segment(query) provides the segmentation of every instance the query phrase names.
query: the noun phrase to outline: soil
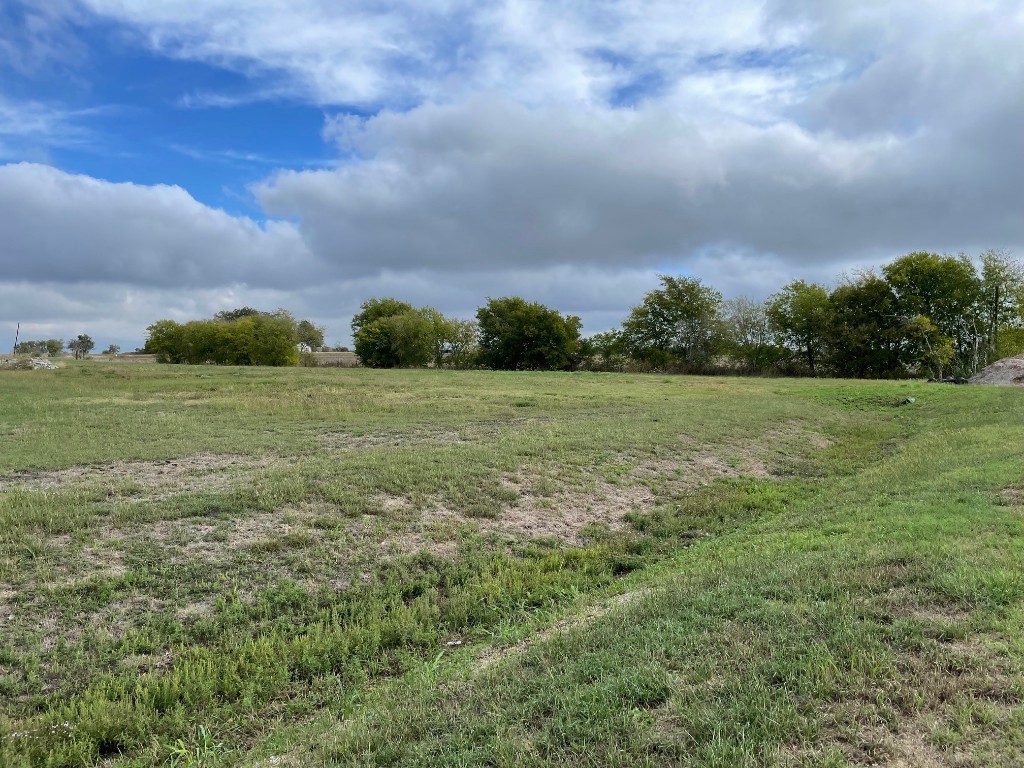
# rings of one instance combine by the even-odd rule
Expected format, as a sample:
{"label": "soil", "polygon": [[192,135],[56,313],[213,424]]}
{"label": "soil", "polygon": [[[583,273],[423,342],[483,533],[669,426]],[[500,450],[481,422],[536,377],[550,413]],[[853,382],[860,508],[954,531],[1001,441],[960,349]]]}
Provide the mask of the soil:
{"label": "soil", "polygon": [[996,386],[1024,386],[1024,355],[1008,357],[993,363],[969,379],[971,384],[984,384]]}

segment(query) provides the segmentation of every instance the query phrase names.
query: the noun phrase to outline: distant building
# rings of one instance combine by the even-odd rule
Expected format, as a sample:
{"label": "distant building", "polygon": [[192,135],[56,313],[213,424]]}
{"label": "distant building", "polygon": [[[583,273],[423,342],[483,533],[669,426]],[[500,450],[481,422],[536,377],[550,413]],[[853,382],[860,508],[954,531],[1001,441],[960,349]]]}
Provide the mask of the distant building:
{"label": "distant building", "polygon": [[310,345],[301,341],[297,346],[299,353],[310,353],[313,351]]}

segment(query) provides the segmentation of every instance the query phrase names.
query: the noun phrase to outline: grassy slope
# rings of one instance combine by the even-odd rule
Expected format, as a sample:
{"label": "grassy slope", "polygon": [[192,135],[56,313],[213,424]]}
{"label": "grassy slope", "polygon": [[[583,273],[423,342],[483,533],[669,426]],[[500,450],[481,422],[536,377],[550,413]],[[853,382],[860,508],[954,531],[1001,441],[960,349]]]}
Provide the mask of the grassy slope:
{"label": "grassy slope", "polygon": [[[1023,411],[1016,391],[876,383],[763,381],[611,376],[349,371],[256,371],[78,366],[54,373],[0,376],[4,472],[124,459],[158,459],[207,452],[273,456],[240,484],[150,499],[130,481],[0,493],[1,575],[15,607],[0,650],[0,682],[8,696],[1,756],[9,762],[72,764],[106,755],[145,765],[171,760],[184,765],[249,763],[270,755],[295,764],[822,764],[886,762],[1011,765],[1024,747],[1020,702],[1024,628],[1020,498],[999,491],[1024,485],[1020,453]],[[738,463],[753,448],[777,476],[727,479],[701,489],[648,479],[658,503],[634,515],[634,532],[594,531],[587,547],[511,546],[482,535],[474,525],[517,501],[501,477],[524,471],[541,499],[567,485],[585,496],[594,477],[615,480],[649,459],[683,467],[707,450]],[[271,537],[211,563],[179,558],[184,543],[133,539],[130,532],[169,522],[228,524],[304,504],[317,504],[317,517],[300,536]],[[348,536],[348,522],[370,513],[382,538],[416,524],[416,511],[437,500],[463,513],[467,525],[441,532],[458,544],[457,556],[380,557],[372,545],[356,565],[368,583],[337,589],[338,553],[362,546]],[[117,573],[64,572],[69,554],[99,551],[124,560]],[[320,435],[396,434],[395,442],[342,451]],[[412,500],[400,513],[374,505],[381,494]],[[117,632],[90,621],[119,606]],[[181,610],[204,600],[216,605],[197,620]],[[829,435],[833,447],[809,452],[806,437]],[[126,660],[172,658],[172,662],[131,668]],[[481,646],[512,647],[481,660]],[[625,592],[636,598],[619,605],[607,596]],[[454,637],[465,645],[437,656]],[[455,430],[459,441],[431,439]],[[918,403],[894,407],[910,393]]]}

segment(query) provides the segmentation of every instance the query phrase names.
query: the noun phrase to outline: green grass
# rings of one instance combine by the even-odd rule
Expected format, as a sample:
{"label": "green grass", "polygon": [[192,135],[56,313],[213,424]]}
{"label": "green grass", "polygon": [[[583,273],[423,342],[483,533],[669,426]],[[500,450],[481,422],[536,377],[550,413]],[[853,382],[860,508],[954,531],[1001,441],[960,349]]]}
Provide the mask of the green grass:
{"label": "green grass", "polygon": [[0,752],[0,765],[724,765],[1015,765],[1024,751],[1024,491],[1024,408],[1017,390],[874,382],[471,372],[199,368],[83,363],[59,371],[0,373]]}

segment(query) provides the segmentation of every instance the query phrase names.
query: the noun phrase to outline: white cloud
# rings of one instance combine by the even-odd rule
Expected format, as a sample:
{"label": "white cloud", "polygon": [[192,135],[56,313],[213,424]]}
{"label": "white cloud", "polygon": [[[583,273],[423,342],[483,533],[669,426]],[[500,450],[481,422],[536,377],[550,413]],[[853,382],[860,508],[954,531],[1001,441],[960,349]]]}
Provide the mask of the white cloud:
{"label": "white cloud", "polygon": [[178,187],[112,183],[60,171],[48,166],[23,163],[0,167],[0,230],[5,233],[3,275],[6,280],[51,281],[70,283],[98,281],[138,285],[195,287],[244,282],[259,285],[297,286],[322,274],[322,266],[316,263],[292,224],[272,221],[263,228],[251,220],[206,207]]}
{"label": "white cloud", "polygon": [[[445,106],[427,105],[404,113],[383,113],[359,124],[342,122],[345,147],[357,157],[336,170],[280,172],[253,190],[270,214],[295,217],[309,246],[350,274],[372,274],[384,269],[490,269],[568,264],[600,267],[686,265],[694,256],[715,252],[771,255],[797,266],[886,258],[917,247],[943,250],[1024,243],[1024,227],[1012,189],[1024,161],[1011,155],[1018,142],[1010,130],[991,136],[983,115],[903,137],[889,134],[844,138],[830,132],[813,133],[788,123],[759,128],[736,121],[695,124],[659,106],[631,111],[558,107],[530,109],[493,96]],[[975,147],[969,162],[947,152],[959,141]],[[996,103],[988,112],[1003,126],[1017,120]]]}
{"label": "white cloud", "polygon": [[[364,1],[340,4],[329,0],[209,0],[201,4],[164,0],[81,0],[95,14],[121,22],[138,31],[152,48],[167,55],[216,64],[255,74],[277,73],[287,76],[306,97],[323,104],[406,106],[426,100],[456,99],[478,91],[496,91],[522,103],[601,102],[643,73],[655,70],[673,82],[693,67],[700,57],[789,44],[797,40],[797,29],[785,23],[767,24],[761,1],[745,0],[725,6],[712,0],[679,3],[672,0],[542,3],[525,0],[444,0],[428,3],[404,0],[385,5]],[[193,95],[208,103],[215,94]]]}
{"label": "white cloud", "polygon": [[[729,293],[766,294],[794,276],[822,280],[857,265],[877,263],[912,249],[975,252],[990,245],[1024,251],[1024,223],[1019,206],[1024,126],[1024,18],[1014,0],[915,2],[788,0],[677,3],[671,0],[545,3],[518,0],[369,3],[322,0],[216,0],[78,0],[93,14],[125,24],[158,53],[249,73],[256,92],[339,106],[323,132],[339,149],[336,168],[277,171],[252,188],[269,219],[265,224],[205,207],[176,187],[113,184],[36,165],[0,166],[0,223],[8,249],[1,258],[12,302],[19,285],[40,283],[69,318],[117,310],[136,328],[159,316],[197,316],[238,304],[285,305],[326,323],[338,337],[361,299],[391,293],[455,313],[470,314],[485,296],[521,293],[584,316],[591,331],[613,323],[654,284],[656,270],[690,270]],[[75,120],[56,108],[0,100],[0,153],[22,154],[25,135],[61,136]],[[219,95],[182,88],[185,100],[216,103]],[[345,114],[351,105],[383,110],[366,119]],[[106,305],[103,292],[137,298]]]}

